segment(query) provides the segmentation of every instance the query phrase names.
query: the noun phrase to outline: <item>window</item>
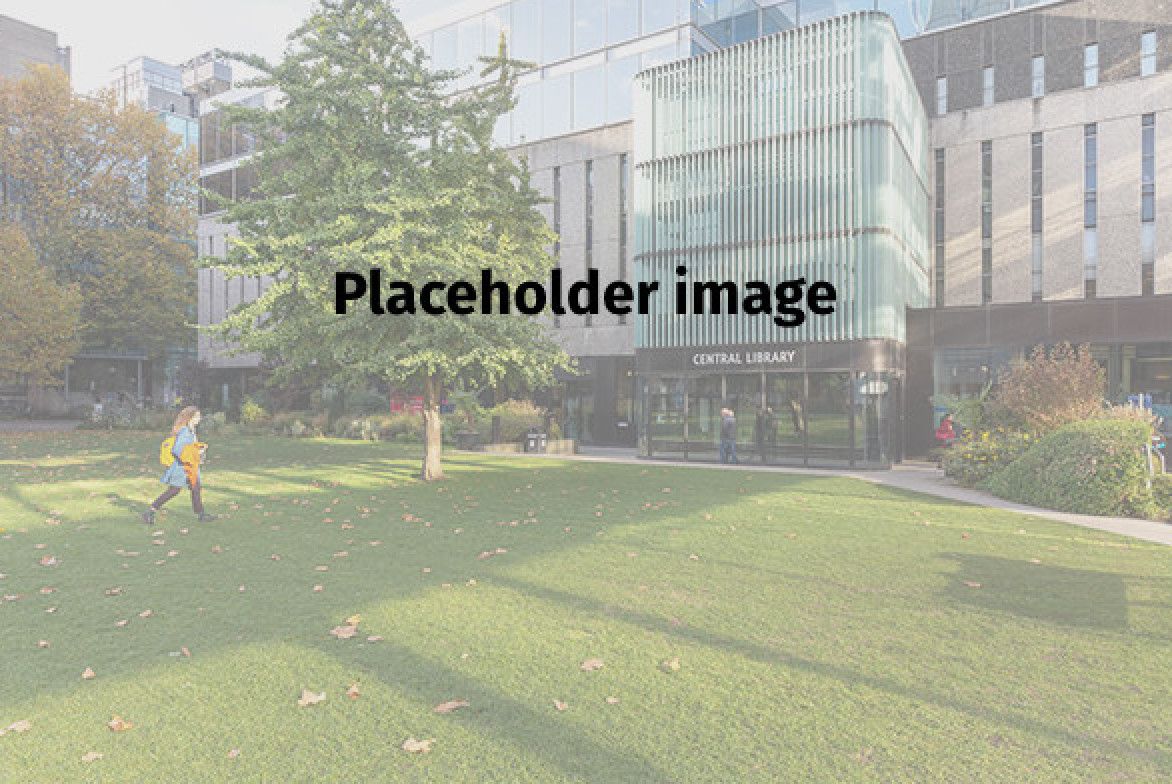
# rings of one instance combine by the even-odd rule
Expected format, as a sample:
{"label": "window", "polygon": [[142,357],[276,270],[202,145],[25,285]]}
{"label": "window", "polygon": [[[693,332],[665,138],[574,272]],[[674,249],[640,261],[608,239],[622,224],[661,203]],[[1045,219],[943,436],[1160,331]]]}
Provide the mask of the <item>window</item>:
{"label": "window", "polygon": [[606,43],[606,16],[607,4],[601,0],[589,0],[585,3],[580,0],[575,4],[574,13],[574,54],[580,54],[596,50],[604,47]]}
{"label": "window", "polygon": [[511,57],[528,62],[537,63],[541,61],[541,53],[542,31],[541,0],[514,0],[512,7],[512,47],[510,51]]}
{"label": "window", "polygon": [[620,43],[639,36],[639,32],[639,0],[607,0],[607,42],[611,44]]}
{"label": "window", "polygon": [[1095,298],[1096,294],[1098,259],[1097,217],[1097,125],[1093,123],[1084,125],[1084,285],[1086,299]]}
{"label": "window", "polygon": [[1099,52],[1098,43],[1089,44],[1084,47],[1084,87],[1093,87],[1098,85],[1099,79]]}
{"label": "window", "polygon": [[1033,302],[1040,302],[1043,297],[1044,250],[1043,233],[1043,163],[1044,159],[1043,134],[1038,132],[1031,134],[1031,293]]}
{"label": "window", "polygon": [[626,58],[609,62],[606,66],[607,78],[606,103],[606,123],[620,122],[630,119],[632,115],[632,96],[634,77],[639,69],[639,58],[637,54]]}
{"label": "window", "polygon": [[986,66],[982,72],[982,105],[988,107],[994,104],[995,97],[994,84],[995,72],[993,66]]}
{"label": "window", "polygon": [[[584,240],[584,250],[585,266],[587,273],[594,268],[593,259],[595,186],[594,177],[594,165],[592,161],[586,161],[585,167],[584,183],[585,187],[584,202],[584,219],[585,223]],[[586,313],[584,320],[585,326],[589,328],[592,324],[592,314]]]}
{"label": "window", "polygon": [[574,72],[573,77],[574,103],[574,130],[598,127],[605,123],[607,103],[605,95],[606,87],[606,77],[604,65],[597,66]]}
{"label": "window", "polygon": [[935,241],[934,253],[935,273],[936,303],[937,307],[943,307],[945,303],[945,181],[946,169],[944,148],[936,148],[935,155],[934,237]]}
{"label": "window", "polygon": [[[630,175],[629,156],[626,152],[619,155],[619,232],[618,263],[618,280],[626,281],[628,276],[627,269],[629,220],[629,181]],[[619,324],[627,324],[627,315],[618,315]]]}
{"label": "window", "polygon": [[550,63],[565,59],[571,56],[573,49],[573,23],[572,0],[543,0],[542,31],[542,63]]}
{"label": "window", "polygon": [[1157,69],[1157,40],[1155,31],[1146,31],[1141,36],[1140,75],[1144,77],[1154,75]]}
{"label": "window", "polygon": [[1033,98],[1040,98],[1044,96],[1045,92],[1045,58],[1041,55],[1037,55],[1032,58],[1031,65],[1031,94]]}
{"label": "window", "polygon": [[936,79],[936,112],[937,116],[942,116],[946,114],[948,110],[948,86],[947,77],[942,76]]}
{"label": "window", "polygon": [[[553,251],[556,268],[560,269],[561,231],[561,174],[560,167],[555,166],[552,170],[552,228],[555,235]],[[560,317],[554,313],[553,322],[555,328],[560,327]]]}
{"label": "window", "polygon": [[677,22],[676,9],[678,3],[674,0],[645,0],[642,4],[642,34],[646,35],[664,30],[674,26]]}
{"label": "window", "polygon": [[1154,295],[1155,233],[1155,194],[1154,190],[1155,158],[1155,114],[1146,114],[1142,116],[1141,131],[1141,232],[1140,239],[1141,261],[1141,294],[1145,296]]}
{"label": "window", "polygon": [[982,141],[981,146],[981,235],[982,239],[981,294],[982,303],[992,302],[993,294],[992,229],[993,214],[992,207],[992,165],[993,157],[991,141]]}
{"label": "window", "polygon": [[547,78],[540,82],[542,89],[543,116],[542,133],[546,138],[566,134],[572,130],[572,114],[573,110],[572,93],[572,74],[566,74],[559,77]]}

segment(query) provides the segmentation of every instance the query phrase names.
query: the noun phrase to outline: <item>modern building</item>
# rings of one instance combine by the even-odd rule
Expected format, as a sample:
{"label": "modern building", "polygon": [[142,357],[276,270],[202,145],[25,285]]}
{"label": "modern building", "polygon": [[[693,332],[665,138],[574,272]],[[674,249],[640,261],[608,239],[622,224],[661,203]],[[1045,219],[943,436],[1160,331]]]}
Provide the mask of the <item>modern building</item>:
{"label": "modern building", "polygon": [[71,47],[59,45],[57,33],[27,23],[4,15],[0,14],[0,79],[20,77],[30,65],[49,65],[61,67],[67,75],[71,73]]}
{"label": "modern building", "polygon": [[567,433],[587,443],[639,443],[642,453],[705,460],[714,456],[713,410],[727,404],[739,414],[742,449],[753,451],[762,432],[767,461],[882,466],[929,448],[940,395],[978,393],[1009,360],[1039,343],[1089,343],[1109,372],[1109,399],[1149,393],[1156,405],[1172,406],[1172,189],[1160,184],[1172,180],[1172,20],[1166,0],[789,0],[469,0],[446,4],[404,0],[403,19],[437,67],[470,69],[460,87],[476,83],[470,68],[504,36],[513,56],[534,63],[520,84],[518,105],[497,127],[497,139],[528,160],[535,184],[550,200],[542,209],[560,239],[553,250],[566,278],[673,279],[676,264],[717,279],[830,279],[840,290],[836,314],[793,331],[772,329],[766,317],[563,316],[548,326],[580,366],[553,394]]}

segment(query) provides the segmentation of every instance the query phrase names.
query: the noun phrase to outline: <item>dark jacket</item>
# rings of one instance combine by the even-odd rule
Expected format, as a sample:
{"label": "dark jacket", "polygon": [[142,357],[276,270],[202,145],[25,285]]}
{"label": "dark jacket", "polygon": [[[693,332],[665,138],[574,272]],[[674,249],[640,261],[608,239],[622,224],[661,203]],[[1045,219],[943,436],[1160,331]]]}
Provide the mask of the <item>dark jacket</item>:
{"label": "dark jacket", "polygon": [[721,439],[730,441],[735,440],[736,434],[736,421],[734,416],[724,416],[722,418],[720,431]]}

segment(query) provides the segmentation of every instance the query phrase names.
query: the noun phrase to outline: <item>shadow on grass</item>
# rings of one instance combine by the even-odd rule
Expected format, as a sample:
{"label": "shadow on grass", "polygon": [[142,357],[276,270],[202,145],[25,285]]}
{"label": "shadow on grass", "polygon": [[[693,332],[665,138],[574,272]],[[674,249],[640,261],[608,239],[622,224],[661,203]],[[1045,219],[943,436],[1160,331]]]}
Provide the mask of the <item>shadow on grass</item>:
{"label": "shadow on grass", "polygon": [[1128,630],[1128,603],[1124,578],[1118,574],[1057,566],[991,556],[946,552],[940,557],[956,562],[955,580],[950,578],[943,597],[949,602],[971,608],[1073,627],[1117,631]]}
{"label": "shadow on grass", "polygon": [[849,687],[862,686],[897,697],[968,715],[978,720],[1012,727],[1022,732],[1063,744],[1080,754],[1092,748],[1102,753],[1125,756],[1144,761],[1156,760],[1165,765],[1172,765],[1172,754],[1073,732],[981,703],[972,703],[946,694],[934,692],[925,683],[923,688],[913,688],[893,679],[863,673],[830,663],[803,658],[750,641],[712,633],[698,628],[675,625],[668,619],[618,607],[578,595],[504,576],[493,576],[491,583],[541,600],[560,604],[575,611],[599,614],[680,641],[729,652],[762,664],[781,666],[816,676],[835,680]]}

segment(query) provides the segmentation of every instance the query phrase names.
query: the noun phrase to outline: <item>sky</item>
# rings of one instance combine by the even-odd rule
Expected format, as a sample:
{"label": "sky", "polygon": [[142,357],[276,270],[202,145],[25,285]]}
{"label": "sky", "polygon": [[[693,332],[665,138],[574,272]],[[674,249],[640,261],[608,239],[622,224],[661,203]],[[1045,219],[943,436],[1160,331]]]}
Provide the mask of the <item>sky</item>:
{"label": "sky", "polygon": [[284,50],[285,37],[308,15],[314,0],[200,0],[180,3],[173,0],[0,0],[0,13],[58,33],[59,45],[72,47],[74,91],[87,93],[112,81],[114,68],[142,54],[174,65],[213,48],[252,52],[275,58]]}

